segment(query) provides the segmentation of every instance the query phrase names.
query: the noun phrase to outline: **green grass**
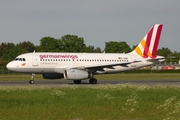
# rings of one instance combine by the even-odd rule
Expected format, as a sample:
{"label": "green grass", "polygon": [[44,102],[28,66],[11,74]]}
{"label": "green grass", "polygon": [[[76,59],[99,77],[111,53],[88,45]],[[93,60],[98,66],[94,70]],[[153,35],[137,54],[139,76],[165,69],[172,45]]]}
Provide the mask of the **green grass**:
{"label": "green grass", "polygon": [[176,120],[180,120],[180,88],[176,87],[154,86],[152,87],[144,85],[124,84],[119,84],[115,85],[105,85],[82,87],[78,87],[74,85],[66,85],[59,87],[51,87],[47,88],[41,87],[0,87],[0,120],[30,120],[35,119],[50,120],[48,119],[55,120],[106,120],[129,119],[162,120],[171,119]]}
{"label": "green grass", "polygon": [[[97,75],[94,77],[98,79],[96,80],[180,80],[180,73],[120,73],[116,74],[109,74]],[[1,74],[0,77],[0,81],[4,81],[19,80],[17,81],[22,80],[29,80],[30,78],[30,74]],[[42,76],[40,74],[36,74],[35,76],[35,80],[43,80]]]}
{"label": "green grass", "polygon": [[[119,84],[115,85],[103,85],[83,87],[78,87],[74,85],[69,86],[67,85],[63,85],[60,87],[52,87],[46,88],[40,87],[0,87],[0,120],[28,120],[37,119],[50,120],[48,119],[55,120],[59,119],[62,120],[105,120],[130,119],[163,120],[171,119],[176,120],[180,120],[180,88],[178,87],[153,86],[126,84]],[[124,73],[120,73],[118,74],[110,74],[100,75],[94,76],[99,80],[180,80],[180,73]],[[31,75],[25,74],[10,74],[8,75],[0,75],[0,81],[10,80],[8,81],[17,80],[29,80]],[[34,80],[44,80],[40,75],[36,75]]]}

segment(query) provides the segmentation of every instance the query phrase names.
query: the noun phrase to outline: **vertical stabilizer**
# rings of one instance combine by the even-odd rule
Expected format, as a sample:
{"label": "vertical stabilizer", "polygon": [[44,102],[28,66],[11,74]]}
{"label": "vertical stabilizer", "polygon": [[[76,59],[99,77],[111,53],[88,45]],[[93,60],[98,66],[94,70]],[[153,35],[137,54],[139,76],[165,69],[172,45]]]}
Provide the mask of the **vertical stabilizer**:
{"label": "vertical stabilizer", "polygon": [[149,31],[141,41],[138,45],[132,52],[133,53],[137,54],[143,57],[144,58],[148,58],[148,57],[152,58],[156,58],[156,55],[158,47],[159,42],[162,29],[163,25],[161,24],[155,24]]}

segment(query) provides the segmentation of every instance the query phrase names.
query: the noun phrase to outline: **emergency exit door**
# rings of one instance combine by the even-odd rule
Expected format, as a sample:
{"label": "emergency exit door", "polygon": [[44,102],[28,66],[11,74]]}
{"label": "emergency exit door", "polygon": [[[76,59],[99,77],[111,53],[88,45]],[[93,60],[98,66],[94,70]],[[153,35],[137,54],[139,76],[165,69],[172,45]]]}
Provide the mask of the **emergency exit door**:
{"label": "emergency exit door", "polygon": [[38,66],[38,55],[32,55],[32,66]]}

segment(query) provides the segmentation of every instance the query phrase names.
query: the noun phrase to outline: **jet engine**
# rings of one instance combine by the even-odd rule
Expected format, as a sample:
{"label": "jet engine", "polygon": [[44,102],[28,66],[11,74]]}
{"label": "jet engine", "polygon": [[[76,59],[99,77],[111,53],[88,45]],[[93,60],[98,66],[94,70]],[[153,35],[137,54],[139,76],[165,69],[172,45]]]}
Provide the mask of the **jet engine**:
{"label": "jet engine", "polygon": [[67,69],[69,70],[65,70],[64,74],[64,78],[70,80],[81,80],[85,79],[90,78],[92,77],[92,73],[88,72],[84,70],[72,69]]}
{"label": "jet engine", "polygon": [[42,74],[42,77],[45,79],[59,79],[64,78],[63,74],[53,73],[44,73],[46,74]]}

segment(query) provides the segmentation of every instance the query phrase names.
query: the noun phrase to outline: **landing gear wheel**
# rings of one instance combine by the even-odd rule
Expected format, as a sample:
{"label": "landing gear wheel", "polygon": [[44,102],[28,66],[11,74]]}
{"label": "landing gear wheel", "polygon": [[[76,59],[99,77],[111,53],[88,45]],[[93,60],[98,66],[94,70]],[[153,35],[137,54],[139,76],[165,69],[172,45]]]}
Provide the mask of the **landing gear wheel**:
{"label": "landing gear wheel", "polygon": [[92,84],[97,84],[97,79],[93,78],[90,78],[89,83]]}
{"label": "landing gear wheel", "polygon": [[75,85],[76,84],[80,84],[81,82],[81,80],[74,80]]}
{"label": "landing gear wheel", "polygon": [[35,83],[34,78],[35,74],[32,73],[31,76],[31,80],[29,82],[30,84],[34,84]]}
{"label": "landing gear wheel", "polygon": [[30,84],[34,84],[36,82],[34,80],[30,80],[29,82]]}

